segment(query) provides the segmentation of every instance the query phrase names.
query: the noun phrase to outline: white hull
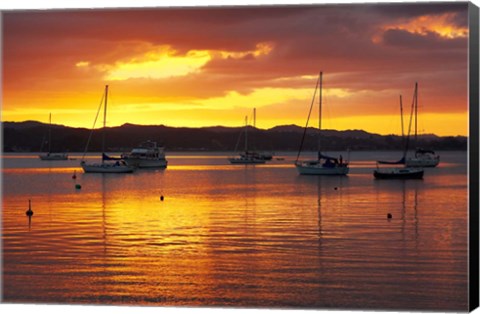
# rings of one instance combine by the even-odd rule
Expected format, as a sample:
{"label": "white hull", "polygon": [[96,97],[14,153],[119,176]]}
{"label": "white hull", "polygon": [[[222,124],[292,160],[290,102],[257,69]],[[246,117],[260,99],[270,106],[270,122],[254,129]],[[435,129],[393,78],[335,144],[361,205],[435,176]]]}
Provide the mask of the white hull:
{"label": "white hull", "polygon": [[295,165],[299,174],[302,175],[348,175],[349,169],[347,165],[336,166],[332,167],[328,167],[324,166],[320,163],[302,162],[304,163],[296,163]]}
{"label": "white hull", "polygon": [[140,159],[130,158],[126,158],[124,159],[127,164],[127,165],[139,168],[166,168],[167,166],[167,160],[165,159]]}
{"label": "white hull", "polygon": [[412,158],[407,158],[406,161],[405,165],[408,167],[436,167],[439,163],[439,158],[437,155],[436,157],[420,158],[416,157]]}
{"label": "white hull", "polygon": [[57,154],[51,154],[39,155],[39,158],[42,160],[52,161],[59,160],[68,160],[68,155],[66,154],[59,153]]}
{"label": "white hull", "polygon": [[138,168],[166,168],[168,163],[165,157],[164,146],[158,146],[156,142],[148,140],[148,141],[143,142],[137,147],[132,149],[131,153],[122,154],[122,159],[130,166]]}
{"label": "white hull", "polygon": [[133,172],[135,168],[127,165],[114,163],[94,164],[90,164],[82,163],[81,166],[83,169],[85,173],[129,173]]}

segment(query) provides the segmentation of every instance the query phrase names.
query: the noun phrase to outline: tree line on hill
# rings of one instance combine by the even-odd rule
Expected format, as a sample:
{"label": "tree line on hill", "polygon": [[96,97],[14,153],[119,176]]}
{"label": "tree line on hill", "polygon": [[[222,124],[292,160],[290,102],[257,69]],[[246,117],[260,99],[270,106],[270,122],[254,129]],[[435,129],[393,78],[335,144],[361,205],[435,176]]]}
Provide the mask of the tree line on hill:
{"label": "tree line on hill", "polygon": [[[127,124],[117,127],[107,128],[106,135],[107,151],[118,152],[127,152],[142,142],[150,140],[164,145],[167,151],[240,151],[244,149],[244,127],[205,127],[201,128],[169,127],[162,125],[148,126]],[[382,135],[370,133],[360,130],[348,130],[344,131],[328,130],[322,130],[322,150],[334,151],[348,150],[402,150],[405,146],[405,139],[397,135]],[[49,125],[34,121],[23,122],[2,122],[3,136],[3,152],[31,152],[46,151],[46,144]],[[266,129],[248,128],[248,148],[269,151],[298,151],[304,131],[302,127],[294,125],[287,125]],[[68,127],[60,125],[51,125],[51,143],[52,151],[59,152],[83,152],[91,132],[89,129]],[[460,136],[441,137],[434,135],[419,135],[416,144],[411,136],[410,143],[411,148],[422,147],[434,150],[467,150],[468,137]],[[309,128],[306,133],[303,146],[304,150],[317,150],[317,129]],[[100,151],[102,143],[101,128],[93,131],[88,149],[89,152]]]}

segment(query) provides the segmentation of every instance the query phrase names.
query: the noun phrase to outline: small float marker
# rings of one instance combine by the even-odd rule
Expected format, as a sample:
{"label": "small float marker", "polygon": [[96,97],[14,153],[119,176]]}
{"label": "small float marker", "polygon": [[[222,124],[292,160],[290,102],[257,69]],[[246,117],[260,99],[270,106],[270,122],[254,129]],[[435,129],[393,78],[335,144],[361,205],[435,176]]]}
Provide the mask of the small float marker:
{"label": "small float marker", "polygon": [[26,210],[26,214],[28,217],[32,217],[33,216],[33,212],[31,208],[31,200],[29,200],[29,207],[27,211]]}
{"label": "small float marker", "polygon": [[162,201],[164,200],[164,196],[162,194],[160,197],[161,202]]}
{"label": "small float marker", "polygon": [[338,187],[334,187],[334,190],[338,190]]}
{"label": "small float marker", "polygon": [[80,184],[76,184],[75,187],[75,189],[79,190],[80,188],[81,190],[81,185]]}
{"label": "small float marker", "polygon": [[72,177],[72,179],[76,179],[76,171],[75,169]]}
{"label": "small float marker", "polygon": [[387,215],[387,219],[389,219],[389,220],[393,218],[391,217],[393,217],[391,213],[388,213]]}

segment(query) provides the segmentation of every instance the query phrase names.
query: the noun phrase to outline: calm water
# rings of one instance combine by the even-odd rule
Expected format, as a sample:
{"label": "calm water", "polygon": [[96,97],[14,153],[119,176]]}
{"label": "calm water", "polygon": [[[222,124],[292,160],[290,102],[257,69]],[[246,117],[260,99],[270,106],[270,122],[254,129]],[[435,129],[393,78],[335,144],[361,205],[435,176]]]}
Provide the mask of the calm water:
{"label": "calm water", "polygon": [[[131,174],[82,174],[78,160],[46,162],[38,160],[35,154],[7,154],[3,156],[3,229],[3,296],[5,302],[37,303],[78,303],[101,304],[272,307],[290,307],[448,310],[467,311],[467,152],[440,152],[442,162],[438,168],[426,170],[424,180],[382,181],[373,179],[374,158],[397,159],[400,153],[379,153],[352,153],[351,174],[347,177],[322,177],[298,176],[292,164],[295,154],[283,154],[284,160],[256,166],[229,165],[224,154],[167,154],[170,166],[165,170],[141,170]],[[33,217],[30,224],[25,214],[28,198],[32,200]],[[77,170],[77,180],[72,179],[73,170]],[[75,190],[75,184],[82,184],[82,190]],[[387,213],[391,213],[394,219],[386,220]]]}

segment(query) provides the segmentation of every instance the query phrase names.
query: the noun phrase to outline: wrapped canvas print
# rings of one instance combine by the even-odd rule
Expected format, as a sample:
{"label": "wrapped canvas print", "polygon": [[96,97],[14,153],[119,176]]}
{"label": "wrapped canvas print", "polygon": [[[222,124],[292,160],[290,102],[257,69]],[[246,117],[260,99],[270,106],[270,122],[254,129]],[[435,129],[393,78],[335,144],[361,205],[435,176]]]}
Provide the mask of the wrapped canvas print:
{"label": "wrapped canvas print", "polygon": [[469,2],[423,2],[415,3],[376,3],[24,10],[2,10],[2,247],[1,302],[11,304],[42,304],[360,310],[465,312],[478,308],[478,239],[479,33],[478,6]]}

